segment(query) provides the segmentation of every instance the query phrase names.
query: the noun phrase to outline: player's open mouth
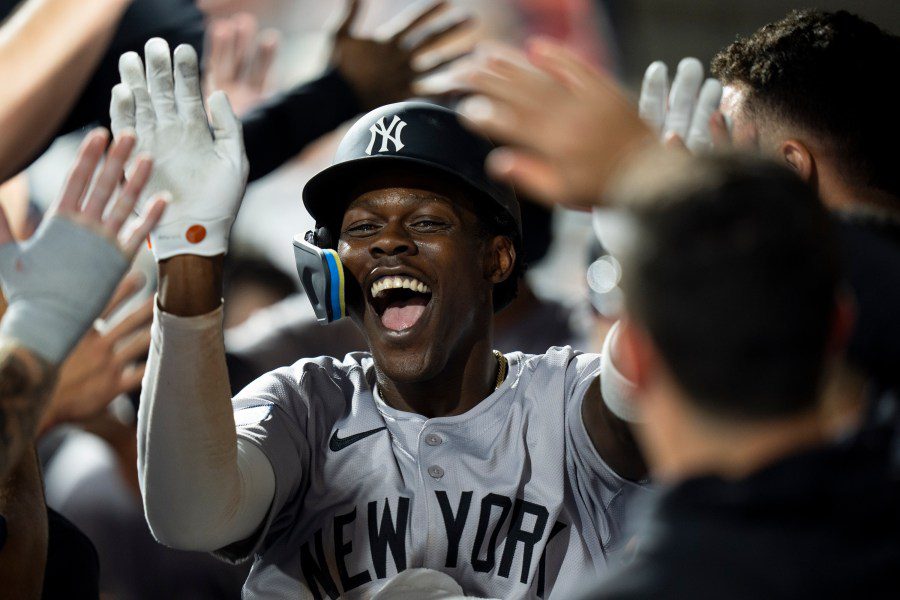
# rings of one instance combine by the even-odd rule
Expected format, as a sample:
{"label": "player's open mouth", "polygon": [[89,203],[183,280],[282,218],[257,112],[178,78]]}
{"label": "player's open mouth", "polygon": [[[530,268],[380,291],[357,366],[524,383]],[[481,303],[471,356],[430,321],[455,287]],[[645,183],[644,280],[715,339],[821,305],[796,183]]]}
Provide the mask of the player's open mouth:
{"label": "player's open mouth", "polygon": [[389,275],[376,279],[369,289],[372,306],[385,328],[394,331],[402,331],[412,328],[422,316],[432,297],[432,292],[429,286],[415,277],[404,275]]}

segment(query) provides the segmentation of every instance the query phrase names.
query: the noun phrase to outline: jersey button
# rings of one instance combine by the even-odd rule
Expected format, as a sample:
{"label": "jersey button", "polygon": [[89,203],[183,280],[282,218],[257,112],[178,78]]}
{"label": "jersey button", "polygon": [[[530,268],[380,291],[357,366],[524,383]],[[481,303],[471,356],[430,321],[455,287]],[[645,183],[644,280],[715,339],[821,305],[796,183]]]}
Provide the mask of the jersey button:
{"label": "jersey button", "polygon": [[428,472],[430,476],[436,479],[441,479],[444,475],[444,470],[439,466],[435,465],[428,468]]}
{"label": "jersey button", "polygon": [[426,444],[430,446],[439,446],[443,441],[441,437],[437,434],[431,433],[426,436],[425,439]]}

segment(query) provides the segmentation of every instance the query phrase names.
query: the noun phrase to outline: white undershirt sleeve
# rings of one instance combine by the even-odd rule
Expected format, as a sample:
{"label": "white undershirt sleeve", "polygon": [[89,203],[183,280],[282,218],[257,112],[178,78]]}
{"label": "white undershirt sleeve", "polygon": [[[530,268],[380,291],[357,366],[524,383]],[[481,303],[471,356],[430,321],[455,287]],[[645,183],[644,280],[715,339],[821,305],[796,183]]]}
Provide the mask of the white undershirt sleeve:
{"label": "white undershirt sleeve", "polygon": [[144,378],[138,420],[138,460],[139,478],[147,521],[155,538],[165,545],[186,550],[212,551],[248,538],[262,525],[274,497],[275,481],[273,467],[261,449],[236,435],[224,349],[221,307],[211,313],[195,317],[179,317],[165,313],[157,307],[154,312],[151,349]]}

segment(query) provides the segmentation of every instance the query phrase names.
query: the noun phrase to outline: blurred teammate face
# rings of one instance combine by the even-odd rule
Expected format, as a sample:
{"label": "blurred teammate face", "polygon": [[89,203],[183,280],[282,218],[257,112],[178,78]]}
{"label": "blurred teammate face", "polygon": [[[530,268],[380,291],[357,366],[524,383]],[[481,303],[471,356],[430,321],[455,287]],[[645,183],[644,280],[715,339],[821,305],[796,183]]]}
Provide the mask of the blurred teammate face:
{"label": "blurred teammate face", "polygon": [[440,375],[449,362],[466,360],[473,345],[491,335],[492,309],[492,289],[497,277],[495,266],[499,250],[506,246],[506,237],[491,238],[483,233],[478,219],[462,192],[452,187],[437,186],[421,178],[391,178],[389,182],[374,182],[354,199],[346,211],[341,225],[338,252],[348,276],[348,299],[351,315],[363,331],[380,372],[394,381],[408,383],[428,380]]}

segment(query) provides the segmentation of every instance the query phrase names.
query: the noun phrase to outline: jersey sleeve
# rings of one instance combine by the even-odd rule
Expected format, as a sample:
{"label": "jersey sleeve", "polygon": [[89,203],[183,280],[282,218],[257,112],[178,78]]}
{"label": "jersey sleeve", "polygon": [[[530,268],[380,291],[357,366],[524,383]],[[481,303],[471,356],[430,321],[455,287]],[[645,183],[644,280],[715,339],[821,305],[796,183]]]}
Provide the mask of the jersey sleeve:
{"label": "jersey sleeve", "polygon": [[600,354],[580,354],[573,356],[568,366],[566,376],[566,442],[570,477],[574,492],[585,513],[586,524],[591,523],[601,546],[599,550],[606,554],[624,546],[632,532],[631,524],[649,489],[646,482],[635,483],[619,476],[603,459],[597,451],[586,429],[582,415],[582,405],[589,387],[600,374]]}
{"label": "jersey sleeve", "polygon": [[291,525],[293,517],[288,507],[302,503],[302,497],[309,468],[310,453],[308,396],[304,392],[305,382],[301,371],[292,367],[286,367],[266,374],[251,383],[232,400],[239,445],[250,443],[260,449],[271,464],[275,477],[275,494],[267,515],[259,529],[249,538],[221,549],[215,553],[229,562],[238,562],[262,551]]}

